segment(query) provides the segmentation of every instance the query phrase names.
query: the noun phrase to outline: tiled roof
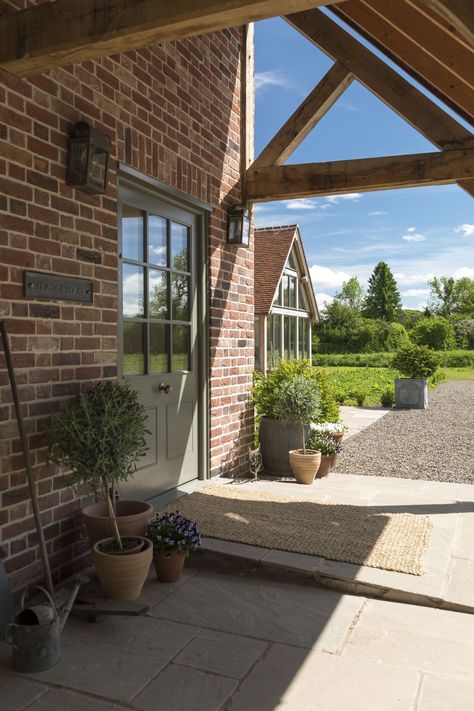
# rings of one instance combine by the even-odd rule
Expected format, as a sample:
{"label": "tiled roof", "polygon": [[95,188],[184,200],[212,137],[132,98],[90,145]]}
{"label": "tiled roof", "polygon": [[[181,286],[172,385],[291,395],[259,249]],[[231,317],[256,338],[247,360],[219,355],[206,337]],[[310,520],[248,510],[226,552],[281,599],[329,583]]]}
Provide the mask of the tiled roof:
{"label": "tiled roof", "polygon": [[255,314],[268,314],[270,310],[276,290],[297,230],[297,224],[260,228],[255,230]]}

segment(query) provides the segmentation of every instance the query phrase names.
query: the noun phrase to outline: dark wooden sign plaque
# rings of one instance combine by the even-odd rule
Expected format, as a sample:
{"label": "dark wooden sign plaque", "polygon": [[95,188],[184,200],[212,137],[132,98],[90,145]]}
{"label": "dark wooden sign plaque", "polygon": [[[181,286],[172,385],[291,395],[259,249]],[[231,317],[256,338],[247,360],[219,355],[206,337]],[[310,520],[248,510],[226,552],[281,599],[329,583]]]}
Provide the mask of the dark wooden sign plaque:
{"label": "dark wooden sign plaque", "polygon": [[39,272],[24,271],[24,293],[25,297],[70,301],[74,301],[84,303],[93,303],[93,285],[92,281],[83,279],[59,276],[58,275]]}

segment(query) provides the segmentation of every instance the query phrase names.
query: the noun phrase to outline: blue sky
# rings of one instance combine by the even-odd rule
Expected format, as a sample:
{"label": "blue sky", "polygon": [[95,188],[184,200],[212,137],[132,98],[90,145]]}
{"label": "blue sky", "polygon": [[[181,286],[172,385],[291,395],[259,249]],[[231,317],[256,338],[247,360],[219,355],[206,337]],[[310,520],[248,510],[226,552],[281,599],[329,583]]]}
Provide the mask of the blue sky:
{"label": "blue sky", "polygon": [[[319,305],[332,296],[350,276],[357,276],[365,286],[376,263],[383,260],[389,264],[397,279],[404,307],[417,308],[426,303],[428,291],[427,280],[435,275],[474,276],[474,200],[455,185],[447,185],[405,190],[385,191],[260,204],[255,206],[256,226],[265,226],[299,223]],[[357,82],[353,82],[323,119],[289,159],[287,163],[299,163],[436,151],[434,146]],[[332,65],[331,60],[282,20],[278,18],[256,24],[255,72],[256,92],[255,150],[256,156]]]}

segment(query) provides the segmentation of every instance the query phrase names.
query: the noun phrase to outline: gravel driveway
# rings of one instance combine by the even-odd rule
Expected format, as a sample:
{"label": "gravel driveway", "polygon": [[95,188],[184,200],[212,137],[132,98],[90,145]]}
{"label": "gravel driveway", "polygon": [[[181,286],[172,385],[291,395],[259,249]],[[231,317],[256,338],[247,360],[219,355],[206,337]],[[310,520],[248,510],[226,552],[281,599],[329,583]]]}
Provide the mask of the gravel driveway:
{"label": "gravel driveway", "polygon": [[441,385],[429,394],[429,405],[427,410],[394,410],[361,432],[347,440],[335,471],[350,474],[385,476],[463,483],[474,483],[474,381],[451,381]]}

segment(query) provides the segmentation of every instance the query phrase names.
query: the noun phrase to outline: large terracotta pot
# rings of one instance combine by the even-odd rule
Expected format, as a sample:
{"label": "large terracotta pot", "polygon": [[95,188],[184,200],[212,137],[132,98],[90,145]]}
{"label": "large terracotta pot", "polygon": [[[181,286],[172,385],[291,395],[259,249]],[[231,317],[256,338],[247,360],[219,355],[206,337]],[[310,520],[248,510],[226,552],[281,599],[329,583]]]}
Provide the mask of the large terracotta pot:
{"label": "large terracotta pot", "polygon": [[[147,524],[153,513],[153,507],[148,503],[139,501],[125,500],[119,500],[117,503],[117,522],[120,534],[123,536],[144,536]],[[99,540],[113,536],[113,530],[107,512],[107,507],[105,502],[101,501],[84,507],[82,510],[82,518],[86,526],[91,547]]]}
{"label": "large terracotta pot", "polygon": [[170,583],[178,581],[181,577],[183,571],[186,554],[181,551],[175,551],[170,553],[170,557],[166,558],[162,553],[154,553],[153,560],[156,572],[158,582]]}
{"label": "large terracotta pot", "polygon": [[321,461],[321,452],[307,449],[305,454],[303,454],[302,450],[291,450],[289,453],[289,460],[292,471],[298,483],[305,484],[311,484],[313,483]]}
{"label": "large terracotta pot", "polygon": [[153,555],[153,546],[150,540],[143,537],[139,537],[143,544],[138,551],[135,549],[128,553],[112,553],[100,551],[101,545],[113,542],[115,538],[105,538],[93,544],[93,558],[96,571],[102,586],[109,596],[114,600],[131,602],[136,600],[140,597],[144,583],[149,571]]}
{"label": "large terracotta pot", "polygon": [[[301,425],[286,422],[266,417],[263,417],[260,422],[259,429],[259,435],[260,449],[262,456],[263,467],[266,473],[278,476],[291,476],[291,469],[289,459],[289,451],[299,448],[302,444]],[[309,438],[310,430],[310,425],[305,426],[305,435]]]}

